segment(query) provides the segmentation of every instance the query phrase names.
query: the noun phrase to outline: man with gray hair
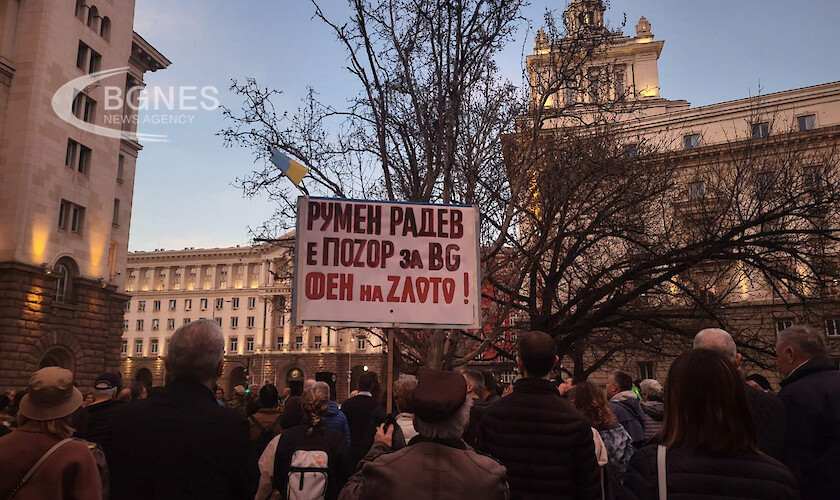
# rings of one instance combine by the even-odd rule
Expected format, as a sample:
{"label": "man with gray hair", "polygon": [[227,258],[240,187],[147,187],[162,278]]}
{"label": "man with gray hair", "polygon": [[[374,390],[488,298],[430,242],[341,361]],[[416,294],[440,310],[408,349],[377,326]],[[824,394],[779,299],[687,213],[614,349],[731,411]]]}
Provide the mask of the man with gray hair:
{"label": "man with gray hair", "polygon": [[475,446],[479,424],[483,416],[484,412],[489,405],[483,400],[484,386],[484,377],[480,371],[472,369],[465,369],[461,372],[465,379],[467,386],[467,394],[473,403],[470,412],[470,419],[463,436],[465,442],[471,446]]}
{"label": "man with gray hair", "polygon": [[645,422],[644,424],[645,438],[649,439],[660,432],[664,418],[663,389],[661,383],[654,379],[644,379],[639,383],[640,394],[642,398],[640,405],[644,414]]}
{"label": "man with gray hair", "polygon": [[801,499],[806,500],[837,498],[840,491],[840,475],[837,470],[840,459],[840,374],[834,361],[829,358],[822,332],[807,326],[792,326],[779,332],[775,349],[779,368],[785,378],[782,382],[779,397],[788,409],[788,436],[786,449],[789,465],[799,480]]}
{"label": "man with gray hair", "polygon": [[111,496],[123,500],[172,498],[209,499],[253,499],[258,479],[256,460],[250,443],[248,423],[241,414],[217,405],[212,389],[224,366],[224,341],[220,328],[213,320],[199,320],[180,327],[171,337],[165,363],[165,367],[170,379],[162,396],[137,402],[127,406],[115,417],[111,437],[112,446],[106,452],[111,474]]}
{"label": "man with gray hair", "polygon": [[[760,451],[780,461],[785,461],[786,412],[784,403],[776,396],[756,389],[744,383],[749,409],[752,416]],[[708,328],[698,332],[694,339],[694,348],[714,350],[731,360],[741,372],[742,355],[737,352],[737,347],[732,337],[727,331],[717,328]]]}
{"label": "man with gray hair", "polygon": [[339,495],[339,500],[390,498],[478,498],[492,500],[508,500],[508,490],[505,467],[493,458],[478,453],[467,446],[461,438],[468,421],[472,399],[468,397],[466,383],[463,377],[456,373],[431,370],[422,371],[411,399],[414,412],[414,425],[419,434],[398,451],[390,452],[394,425],[378,427],[373,446],[361,462],[361,468],[350,479]]}

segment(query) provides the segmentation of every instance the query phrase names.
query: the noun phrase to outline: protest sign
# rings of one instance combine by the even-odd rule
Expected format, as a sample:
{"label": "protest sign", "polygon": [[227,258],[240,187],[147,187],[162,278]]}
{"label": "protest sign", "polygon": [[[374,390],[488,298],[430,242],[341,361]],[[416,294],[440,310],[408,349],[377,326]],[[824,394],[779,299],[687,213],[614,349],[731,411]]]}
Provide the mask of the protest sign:
{"label": "protest sign", "polygon": [[475,206],[423,204],[300,197],[298,201],[292,319],[295,325],[322,326],[445,328],[477,329],[480,325],[480,282],[478,233],[479,211]]}

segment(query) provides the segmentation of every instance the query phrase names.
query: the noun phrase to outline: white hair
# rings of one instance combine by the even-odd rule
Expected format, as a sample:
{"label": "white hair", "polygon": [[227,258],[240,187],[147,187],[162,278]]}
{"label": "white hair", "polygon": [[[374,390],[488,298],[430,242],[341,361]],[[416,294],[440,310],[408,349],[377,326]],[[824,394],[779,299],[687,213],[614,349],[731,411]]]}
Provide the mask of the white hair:
{"label": "white hair", "polygon": [[330,387],[328,383],[321,381],[320,381],[313,383],[310,389],[319,388],[323,389],[326,393],[328,399],[330,396]]}
{"label": "white hair", "polygon": [[189,323],[178,328],[171,338],[166,359],[167,369],[173,378],[187,378],[203,383],[216,380],[217,371],[218,364],[224,360],[224,339],[220,328],[215,321],[208,319],[203,319]]}
{"label": "white hair", "polygon": [[303,390],[304,392],[308,390],[312,387],[317,383],[315,379],[306,379],[303,384]]}
{"label": "white hair", "polygon": [[98,389],[94,388],[93,391],[94,396],[96,400],[103,399],[112,399],[116,398],[118,387],[114,387],[110,389]]}
{"label": "white hair", "polygon": [[657,401],[662,401],[663,395],[663,390],[662,386],[659,381],[652,379],[644,379],[639,383],[640,392],[643,396],[647,395],[650,400]]}
{"label": "white hair", "polygon": [[424,421],[415,414],[414,426],[418,433],[426,438],[435,439],[461,439],[466,428],[469,422],[470,413],[470,409],[473,403],[472,397],[466,396],[463,405],[456,411],[445,419],[438,422],[430,423]]}
{"label": "white hair", "polygon": [[735,343],[730,334],[724,330],[717,328],[708,328],[702,330],[695,335],[693,346],[696,349],[704,349],[716,351],[729,359],[734,360],[737,353],[737,348]]}

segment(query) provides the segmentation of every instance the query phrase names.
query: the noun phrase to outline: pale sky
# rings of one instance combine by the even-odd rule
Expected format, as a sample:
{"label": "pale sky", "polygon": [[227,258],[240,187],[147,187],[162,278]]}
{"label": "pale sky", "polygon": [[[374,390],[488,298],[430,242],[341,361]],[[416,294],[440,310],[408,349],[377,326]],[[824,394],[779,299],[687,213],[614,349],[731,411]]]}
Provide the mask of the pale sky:
{"label": "pale sky", "polygon": [[[701,0],[613,0],[607,14],[608,23],[616,27],[626,15],[625,34],[633,36],[640,15],[647,16],[656,39],[666,41],[659,63],[660,89],[663,98],[688,100],[694,107],[756,95],[760,84],[763,94],[840,80],[840,58],[835,31],[840,24],[840,4],[835,0]],[[293,113],[308,86],[313,86],[323,100],[339,106],[358,89],[345,67],[346,56],[328,29],[312,17],[314,9],[309,0],[242,0],[233,3],[216,0],[136,0],[135,30],[173,62],[167,70],[146,74],[148,87],[218,87],[221,103],[237,109],[241,102],[228,91],[231,78],[256,77],[259,83],[285,92],[275,103]],[[249,244],[247,226],[257,226],[271,215],[274,206],[262,199],[246,199],[231,182],[253,169],[251,151],[225,148],[216,133],[226,126],[220,110],[189,111],[191,124],[140,124],[140,132],[169,135],[169,143],[146,143],[137,163],[130,240],[130,250],[199,248]],[[512,82],[521,83],[523,46],[527,55],[533,48],[533,30],[540,27],[545,9],[563,9],[566,3],[534,0],[524,13],[533,27],[522,26],[517,38],[499,60],[505,74]],[[323,1],[339,18],[345,2],[340,0]]]}

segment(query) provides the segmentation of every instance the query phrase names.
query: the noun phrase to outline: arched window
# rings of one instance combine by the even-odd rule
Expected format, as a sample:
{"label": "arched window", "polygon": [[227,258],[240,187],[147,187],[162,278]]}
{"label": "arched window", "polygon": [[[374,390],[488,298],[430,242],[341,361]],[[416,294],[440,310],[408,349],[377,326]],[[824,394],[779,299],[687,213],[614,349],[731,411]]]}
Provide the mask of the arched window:
{"label": "arched window", "polygon": [[94,30],[98,30],[98,25],[100,18],[98,10],[95,6],[89,8],[87,20],[87,26]]}
{"label": "arched window", "polygon": [[84,0],[77,0],[75,10],[75,16],[84,22],[86,18],[88,7]]}
{"label": "arched window", "polygon": [[110,33],[111,23],[109,17],[106,16],[102,18],[100,28],[100,35],[106,40],[110,40]]}
{"label": "arched window", "polygon": [[53,269],[53,274],[57,280],[56,293],[55,297],[57,303],[70,303],[74,302],[73,280],[78,274],[78,268],[75,262],[69,257],[62,257],[55,265]]}

